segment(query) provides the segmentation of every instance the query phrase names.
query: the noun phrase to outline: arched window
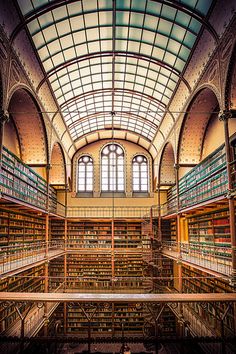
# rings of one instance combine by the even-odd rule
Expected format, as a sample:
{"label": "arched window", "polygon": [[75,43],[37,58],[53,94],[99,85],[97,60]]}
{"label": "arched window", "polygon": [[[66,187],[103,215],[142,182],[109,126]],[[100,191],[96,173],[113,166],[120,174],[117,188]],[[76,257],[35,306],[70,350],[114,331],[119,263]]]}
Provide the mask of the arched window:
{"label": "arched window", "polygon": [[91,157],[89,156],[82,156],[78,161],[78,178],[77,191],[80,192],[92,192],[93,190],[93,161]]}
{"label": "arched window", "polygon": [[109,144],[103,148],[101,155],[101,188],[102,192],[124,192],[124,151],[119,145],[115,144]]}
{"label": "arched window", "polygon": [[139,155],[134,157],[132,163],[133,183],[133,192],[141,193],[145,193],[148,192],[148,162],[146,157],[142,155]]}

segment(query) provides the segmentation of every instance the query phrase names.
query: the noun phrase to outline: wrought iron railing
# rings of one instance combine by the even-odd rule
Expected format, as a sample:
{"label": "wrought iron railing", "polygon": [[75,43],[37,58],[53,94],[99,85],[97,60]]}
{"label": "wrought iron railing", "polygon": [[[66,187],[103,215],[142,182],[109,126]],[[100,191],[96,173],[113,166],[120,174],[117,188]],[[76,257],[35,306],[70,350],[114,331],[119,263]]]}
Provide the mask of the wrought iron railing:
{"label": "wrought iron railing", "polygon": [[173,241],[163,241],[162,245],[164,253],[168,253],[174,255],[177,259],[191,263],[214,271],[228,276],[231,274],[232,264],[232,251],[230,247],[223,246],[209,245],[198,243],[180,243]]}

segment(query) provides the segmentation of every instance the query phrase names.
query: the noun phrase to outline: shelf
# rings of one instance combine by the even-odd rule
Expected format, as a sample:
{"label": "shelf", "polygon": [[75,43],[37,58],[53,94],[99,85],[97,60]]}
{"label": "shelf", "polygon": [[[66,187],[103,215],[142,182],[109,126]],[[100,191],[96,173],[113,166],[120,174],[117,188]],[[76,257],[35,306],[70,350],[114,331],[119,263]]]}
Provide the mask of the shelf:
{"label": "shelf", "polygon": [[[188,293],[221,293],[234,292],[234,289],[227,283],[205,273],[190,267],[183,266],[182,270],[183,284],[183,292]],[[197,316],[200,316],[203,321],[209,326],[214,328],[216,335],[221,335],[221,324],[219,318],[222,318],[226,310],[227,304],[221,303],[222,304],[217,303],[213,306],[209,303],[205,306],[201,306],[198,304],[192,304],[186,305],[192,309]],[[234,335],[234,319],[233,308],[230,308],[223,320],[224,325],[225,333],[230,336]],[[217,314],[216,311],[216,304],[217,306]]]}
{"label": "shelf", "polygon": [[[2,193],[21,201],[45,210],[47,202],[47,185],[46,181],[31,168],[22,162],[17,156],[10,152],[7,148],[3,147],[2,162],[1,176],[0,181],[1,189]],[[49,206],[50,212],[56,212],[56,206],[57,202],[56,197],[56,192],[51,186],[49,189]]]}
{"label": "shelf", "polygon": [[23,213],[19,211],[14,211],[6,209],[0,208],[0,215],[1,219],[0,230],[0,246],[9,246],[16,243],[21,243],[34,242],[45,241],[45,218],[37,216],[31,214]]}
{"label": "shelf", "polygon": [[192,216],[187,217],[188,222],[189,242],[191,248],[191,244],[199,244],[199,246],[206,244],[208,245],[219,246],[224,245],[225,249],[220,252],[216,249],[214,252],[216,257],[218,256],[228,258],[230,254],[231,249],[230,248],[231,241],[229,223],[229,210],[225,208],[226,209],[217,210],[209,212],[205,212]]}

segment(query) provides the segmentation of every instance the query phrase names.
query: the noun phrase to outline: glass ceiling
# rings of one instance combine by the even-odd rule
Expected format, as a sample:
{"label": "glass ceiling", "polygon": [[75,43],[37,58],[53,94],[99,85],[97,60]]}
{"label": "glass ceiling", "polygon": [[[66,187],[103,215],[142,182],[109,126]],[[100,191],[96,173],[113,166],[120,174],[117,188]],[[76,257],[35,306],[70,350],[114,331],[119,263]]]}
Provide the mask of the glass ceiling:
{"label": "glass ceiling", "polygon": [[199,19],[206,16],[213,0],[185,0],[173,1],[176,7],[171,6],[171,2],[152,0],[81,0],[76,1],[24,0],[18,0],[21,11],[28,24],[28,28],[52,88],[72,137],[75,141],[82,136],[94,131],[109,129],[120,129],[130,131],[142,136],[152,142],[172,96],[177,86],[201,27],[200,21],[190,16],[195,14]]}

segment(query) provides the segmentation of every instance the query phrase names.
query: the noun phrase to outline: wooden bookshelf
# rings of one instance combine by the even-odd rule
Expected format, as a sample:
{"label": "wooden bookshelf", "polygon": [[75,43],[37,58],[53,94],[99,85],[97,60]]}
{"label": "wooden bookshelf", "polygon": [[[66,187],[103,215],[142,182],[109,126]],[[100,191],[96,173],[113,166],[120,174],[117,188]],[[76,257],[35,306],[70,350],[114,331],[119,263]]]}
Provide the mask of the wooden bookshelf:
{"label": "wooden bookshelf", "polygon": [[118,292],[123,290],[128,292],[133,291],[139,291],[144,292],[143,273],[144,265],[142,252],[129,253],[127,252],[125,253],[116,251],[114,255],[114,276],[115,278],[114,287]]}
{"label": "wooden bookshelf", "polygon": [[53,241],[64,241],[65,237],[65,220],[63,219],[57,219],[51,218],[50,221],[50,232],[49,230],[50,236],[50,240]]}
{"label": "wooden bookshelf", "polygon": [[[202,202],[221,196],[227,191],[227,176],[226,163],[225,150],[224,146],[222,146],[216,150],[195,167],[193,168],[179,180],[179,203],[180,209],[195,205]],[[168,208],[168,214],[173,208],[174,202],[176,199],[176,185],[168,190],[167,194]]]}
{"label": "wooden bookshelf", "polygon": [[167,214],[171,214],[176,212],[177,210],[177,190],[176,185],[168,189],[167,194],[167,202],[168,200],[167,207]]}
{"label": "wooden bookshelf", "polygon": [[[2,193],[6,195],[41,209],[45,210],[47,203],[47,184],[45,179],[44,179],[31,168],[25,164],[15,155],[3,146],[2,163],[1,175],[0,184]],[[56,206],[57,202],[56,197],[56,192],[51,186],[49,189],[49,211],[55,213],[56,211]]]}
{"label": "wooden bookshelf", "polygon": [[[1,291],[10,292],[44,292],[44,265],[40,266],[34,267],[26,271],[19,273],[15,276],[10,277],[0,281],[0,285]],[[7,333],[8,331],[15,322],[20,320],[15,308],[11,302],[6,306],[0,303],[0,329],[2,334]],[[21,308],[21,312],[25,310],[26,304],[22,303]]]}
{"label": "wooden bookshelf", "polygon": [[112,290],[111,285],[112,274],[111,257],[111,253],[87,253],[81,254],[67,254],[67,289],[70,291],[93,292],[96,291],[104,292]]}
{"label": "wooden bookshelf", "polygon": [[14,246],[28,243],[32,245],[32,243],[41,242],[45,241],[45,218],[28,213],[23,213],[19,211],[12,210],[3,208],[0,208],[0,246]]}
{"label": "wooden bookshelf", "polygon": [[[114,222],[114,245],[115,249],[120,248],[141,248],[143,247],[143,241],[146,241],[148,240],[146,238],[142,238],[142,226],[141,221],[133,221],[119,220]],[[144,246],[145,245],[147,244],[144,242]]]}
{"label": "wooden bookshelf", "polygon": [[[217,293],[234,292],[235,289],[226,282],[222,280],[196,269],[191,267],[183,266],[182,270],[183,284],[183,292],[188,293],[206,293],[213,292]],[[226,310],[227,304],[221,303],[222,304],[217,303],[213,304],[207,302],[206,306],[201,306],[197,303],[193,303],[186,305],[190,307],[197,317],[199,317],[210,327],[215,331],[216,335],[221,335],[221,323],[220,318],[222,318]],[[235,328],[234,311],[233,307],[229,307],[228,311],[223,320],[225,335],[231,336],[235,334]]]}
{"label": "wooden bookshelf", "polygon": [[66,256],[61,256],[59,257],[54,259],[50,261],[49,266],[49,287],[51,293],[53,291],[63,284],[66,278],[65,279],[64,268],[64,257]]}
{"label": "wooden bookshelf", "polygon": [[230,234],[229,215],[229,211],[230,210],[226,209],[215,210],[215,211],[200,213],[193,216],[187,217],[188,223],[189,240],[190,246],[200,245],[217,246],[212,249],[212,254],[217,257],[230,258],[231,256],[231,239]]}
{"label": "wooden bookshelf", "polygon": [[90,249],[111,249],[111,221],[105,221],[74,221],[70,220],[68,223],[68,249],[79,249],[83,248]]}

